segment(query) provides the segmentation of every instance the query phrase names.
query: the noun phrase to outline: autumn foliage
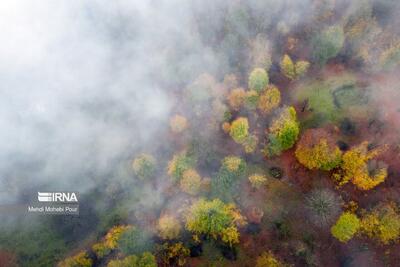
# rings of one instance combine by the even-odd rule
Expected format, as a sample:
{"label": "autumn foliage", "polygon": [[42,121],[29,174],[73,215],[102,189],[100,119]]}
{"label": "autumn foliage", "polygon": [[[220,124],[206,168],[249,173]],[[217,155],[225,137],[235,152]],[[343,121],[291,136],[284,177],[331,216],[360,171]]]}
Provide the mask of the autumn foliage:
{"label": "autumn foliage", "polygon": [[330,136],[328,132],[322,129],[310,129],[305,131],[297,144],[297,147],[295,153],[296,157],[300,163],[310,169],[330,170],[336,167],[341,163],[341,159],[342,153],[336,144],[334,139]]}

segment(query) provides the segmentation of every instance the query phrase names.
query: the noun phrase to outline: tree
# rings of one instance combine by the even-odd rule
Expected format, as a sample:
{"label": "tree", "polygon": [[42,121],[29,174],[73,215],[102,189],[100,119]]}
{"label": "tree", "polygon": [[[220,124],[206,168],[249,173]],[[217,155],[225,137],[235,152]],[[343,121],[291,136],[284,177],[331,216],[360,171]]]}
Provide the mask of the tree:
{"label": "tree", "polygon": [[118,225],[120,226],[115,226],[110,229],[105,236],[101,242],[95,243],[92,247],[93,252],[94,252],[99,259],[100,259],[108,255],[113,250],[117,248],[119,239],[120,239],[123,233],[124,233],[133,227],[134,226],[128,225]]}
{"label": "tree", "polygon": [[180,180],[184,171],[190,168],[195,165],[196,160],[185,152],[181,152],[181,153],[174,155],[172,159],[170,160],[168,164],[167,171],[168,175],[176,182]]}
{"label": "tree", "polygon": [[285,54],[280,64],[281,69],[284,75],[288,78],[292,80],[296,79],[304,75],[307,71],[309,67],[309,62],[305,61],[297,61],[295,64],[292,60],[287,54]]}
{"label": "tree", "polygon": [[158,254],[159,253],[162,260],[166,267],[167,266],[185,266],[187,259],[190,255],[190,250],[184,246],[185,245],[181,242],[176,242],[178,243],[164,243],[161,247],[160,245]]}
{"label": "tree", "polygon": [[295,108],[291,107],[284,107],[278,115],[273,121],[267,132],[268,138],[268,143],[265,148],[264,152],[267,156],[271,156],[280,155],[281,152],[290,148],[294,145],[298,137],[299,131],[299,124],[297,120]]}
{"label": "tree", "polygon": [[148,251],[152,251],[154,249],[154,245],[149,232],[143,230],[136,227],[132,227],[126,231],[122,234],[118,240],[117,245],[119,250],[126,255],[135,254],[141,254]]}
{"label": "tree", "polygon": [[178,237],[180,233],[181,229],[181,227],[180,223],[174,216],[170,215],[164,215],[159,218],[157,228],[159,236],[164,239],[174,239]]}
{"label": "tree", "polygon": [[306,205],[309,217],[311,222],[318,226],[322,227],[326,227],[332,224],[339,214],[340,214],[342,201],[335,193],[328,189],[314,189],[306,198]]}
{"label": "tree", "polygon": [[345,38],[342,26],[330,26],[325,29],[314,37],[312,41],[313,49],[313,57],[320,65],[324,65],[329,59],[335,57],[339,53],[343,46]]}
{"label": "tree", "polygon": [[364,142],[358,146],[354,147],[345,153],[342,158],[341,170],[333,175],[334,179],[338,181],[340,186],[350,181],[360,189],[363,190],[368,190],[373,188],[384,181],[387,175],[387,168],[385,164],[370,160],[377,156],[386,149],[386,146],[379,148],[368,150],[368,142]]}
{"label": "tree", "polygon": [[89,258],[87,253],[85,252],[81,252],[76,255],[68,258],[58,264],[58,267],[91,267],[93,263],[91,259]]}
{"label": "tree", "polygon": [[234,227],[236,229],[235,221],[241,216],[233,205],[228,205],[217,199],[210,201],[204,199],[200,199],[191,206],[186,217],[186,229],[197,235],[205,235],[216,239],[220,237],[235,243],[236,236],[238,240],[238,232],[234,234],[232,232]]}
{"label": "tree", "polygon": [[344,212],[339,218],[334,226],[331,227],[331,232],[333,236],[339,240],[339,241],[344,243],[350,240],[358,231],[360,227],[360,221],[358,217],[354,214],[350,212]]}
{"label": "tree", "polygon": [[154,157],[148,154],[142,153],[144,154],[142,154],[135,158],[132,164],[132,168],[135,174],[141,179],[151,178],[155,171],[155,167],[156,161]]}
{"label": "tree", "polygon": [[239,110],[243,105],[246,99],[246,91],[242,88],[236,88],[231,91],[228,96],[228,102],[231,108],[235,110]]}
{"label": "tree", "polygon": [[157,264],[156,259],[153,254],[152,254],[148,252],[144,252],[141,256],[132,255],[128,256],[123,259],[119,260],[117,259],[109,261],[109,262],[106,267],[157,267]]}
{"label": "tree", "polygon": [[247,118],[241,117],[239,117],[231,123],[230,130],[230,135],[236,143],[237,143],[241,144],[245,142],[247,137],[248,137],[249,132],[248,131],[249,127]]}
{"label": "tree", "polygon": [[266,73],[265,69],[259,68],[255,68],[250,74],[248,84],[248,86],[250,90],[254,90],[260,93],[265,89],[269,82],[269,78],[267,72]]}
{"label": "tree", "polygon": [[265,175],[259,174],[253,174],[248,177],[250,178],[248,178],[253,188],[258,189],[264,185],[265,185],[267,181],[267,177]]}
{"label": "tree", "polygon": [[268,114],[273,110],[278,107],[281,101],[281,97],[280,92],[278,88],[270,84],[264,92],[262,92],[259,98],[258,105],[258,109],[264,114]]}
{"label": "tree", "polygon": [[400,236],[400,216],[397,205],[392,202],[387,203],[376,206],[371,212],[365,212],[361,219],[361,232],[371,238],[376,239],[385,244],[398,240]]}
{"label": "tree", "polygon": [[256,135],[250,134],[252,135],[249,135],[243,143],[244,144],[242,144],[246,153],[250,153],[254,152],[257,147],[258,141],[258,139]]}
{"label": "tree", "polygon": [[263,252],[257,259],[256,263],[256,267],[282,267],[289,266],[278,259],[277,260],[276,256],[270,251],[266,252]]}
{"label": "tree", "polygon": [[187,129],[188,125],[187,119],[183,116],[179,115],[174,115],[170,120],[170,127],[172,131],[172,132],[176,133],[180,133]]}
{"label": "tree", "polygon": [[180,187],[182,191],[191,195],[197,195],[199,192],[201,188],[201,178],[199,174],[193,169],[188,169],[184,171],[182,175],[182,179],[180,181]]}
{"label": "tree", "polygon": [[341,159],[342,153],[328,132],[322,129],[309,129],[305,131],[297,145],[295,153],[296,157],[300,163],[310,169],[330,170],[336,167],[341,163]]}
{"label": "tree", "polygon": [[246,92],[245,101],[245,107],[249,109],[250,110],[255,110],[257,107],[258,102],[259,98],[258,92],[254,90],[250,90]]}

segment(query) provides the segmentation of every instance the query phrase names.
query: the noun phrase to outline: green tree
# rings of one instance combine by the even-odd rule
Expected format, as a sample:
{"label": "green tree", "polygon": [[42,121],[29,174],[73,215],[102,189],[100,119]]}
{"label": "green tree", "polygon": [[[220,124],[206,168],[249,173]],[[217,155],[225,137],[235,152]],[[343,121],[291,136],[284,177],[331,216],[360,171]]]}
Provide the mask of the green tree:
{"label": "green tree", "polygon": [[141,179],[151,178],[155,171],[155,166],[156,162],[153,156],[145,153],[141,154],[135,158],[132,164],[132,168],[135,174]]}
{"label": "green tree", "polygon": [[259,68],[255,68],[250,74],[248,84],[248,86],[250,90],[254,90],[259,93],[263,91],[267,86],[269,82],[269,77],[265,69]]}
{"label": "green tree", "polygon": [[167,171],[168,175],[176,182],[180,180],[184,171],[194,166],[196,161],[192,156],[190,156],[185,152],[181,152],[181,153],[174,155],[172,159],[170,160],[168,164]]}
{"label": "green tree", "polygon": [[360,221],[358,217],[354,214],[350,212],[344,212],[339,218],[335,224],[335,225],[331,227],[331,231],[332,235],[340,241],[345,243],[346,242],[350,240],[358,231],[360,227]]}
{"label": "green tree", "polygon": [[241,144],[246,141],[247,136],[248,138],[249,131],[248,133],[249,126],[247,118],[241,117],[239,118],[238,118],[231,123],[230,130],[229,132],[234,141],[240,144]]}
{"label": "green tree", "polygon": [[85,252],[81,252],[76,255],[68,258],[58,264],[58,267],[91,267],[92,265],[93,264],[91,259],[89,258],[87,253]]}
{"label": "green tree", "polygon": [[[228,205],[217,199],[210,201],[204,199],[200,199],[200,200],[196,202],[189,208],[189,212],[186,216],[186,228],[191,232],[197,235],[205,235],[214,238],[214,239],[226,237],[227,234],[232,232],[232,227],[236,228],[235,221],[240,214],[232,205]],[[233,239],[228,239],[233,242]]]}
{"label": "green tree", "polygon": [[153,241],[151,239],[151,234],[148,232],[143,230],[136,227],[133,227],[128,230],[124,232],[118,240],[117,245],[119,250],[126,255],[135,254],[139,254],[143,253],[147,251],[152,251],[154,247]]}
{"label": "green tree", "polygon": [[292,107],[284,107],[278,115],[273,121],[271,125],[268,130],[268,143],[264,149],[264,153],[268,156],[280,155],[282,151],[286,150],[290,148],[294,145],[297,140],[299,133],[299,123],[298,123],[295,109]]}
{"label": "green tree", "polygon": [[128,256],[123,259],[110,260],[106,267],[157,267],[157,264],[156,259],[153,254],[152,254],[148,252],[144,252],[141,256],[132,255]]}
{"label": "green tree", "polygon": [[342,26],[330,26],[325,29],[314,37],[312,41],[313,49],[313,59],[321,65],[324,65],[329,59],[335,57],[339,53],[343,46],[345,38],[344,32]]}

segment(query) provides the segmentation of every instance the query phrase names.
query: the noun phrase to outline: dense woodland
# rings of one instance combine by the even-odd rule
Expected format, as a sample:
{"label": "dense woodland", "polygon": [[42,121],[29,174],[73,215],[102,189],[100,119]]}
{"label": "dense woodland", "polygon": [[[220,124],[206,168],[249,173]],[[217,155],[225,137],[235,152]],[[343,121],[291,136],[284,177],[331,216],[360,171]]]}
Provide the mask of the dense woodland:
{"label": "dense woodland", "polygon": [[[399,266],[400,258],[400,146],[399,80],[400,51],[399,20],[396,13],[399,7],[398,1],[352,1],[314,0],[297,20],[290,16],[297,9],[288,4],[271,9],[267,1],[225,1],[217,19],[208,8],[192,6],[194,29],[224,67],[216,70],[201,69],[194,76],[189,67],[175,63],[162,70],[166,78],[161,81],[173,103],[173,108],[152,147],[132,152],[115,164],[115,172],[98,182],[100,187],[82,194],[80,216],[41,217],[29,227],[1,230],[0,235],[0,266],[116,267],[189,266],[238,266],[242,267],[309,266]],[[169,51],[170,62],[179,62],[180,51]],[[282,11],[289,15],[279,19]]]}

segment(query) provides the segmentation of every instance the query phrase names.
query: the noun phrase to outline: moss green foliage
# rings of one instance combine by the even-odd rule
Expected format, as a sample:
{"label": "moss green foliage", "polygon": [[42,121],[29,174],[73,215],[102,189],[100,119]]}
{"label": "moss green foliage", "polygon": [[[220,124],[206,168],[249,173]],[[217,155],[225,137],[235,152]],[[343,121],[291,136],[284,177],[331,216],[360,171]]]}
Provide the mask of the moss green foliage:
{"label": "moss green foliage", "polygon": [[194,157],[189,155],[185,152],[183,152],[173,156],[173,158],[169,161],[168,165],[167,170],[168,175],[174,180],[172,181],[179,181],[181,178],[184,171],[194,166],[196,162],[195,158]]}
{"label": "moss green foliage", "polygon": [[89,258],[87,253],[85,252],[81,252],[76,255],[68,258],[58,264],[58,267],[91,267],[92,265],[92,260]]}
{"label": "moss green foliage", "polygon": [[344,43],[345,37],[342,26],[330,26],[325,29],[321,32],[317,33],[314,37],[312,41],[313,49],[313,57],[315,61],[321,65],[323,65],[331,58],[335,57],[339,53],[342,48]]}
{"label": "moss green foliage", "polygon": [[152,251],[154,247],[154,243],[151,239],[151,234],[148,232],[143,230],[136,227],[132,227],[121,235],[117,243],[118,249],[126,255],[135,254],[139,254],[143,253],[147,251]]}
{"label": "moss green foliage", "polygon": [[293,92],[292,98],[299,103],[301,103],[304,109],[307,113],[302,124],[305,128],[314,128],[321,127],[329,123],[337,123],[345,117],[348,117],[356,119],[363,119],[371,115],[372,110],[366,105],[368,102],[368,95],[366,90],[359,88],[355,85],[357,79],[351,74],[346,73],[338,76],[333,75],[323,81],[314,80],[303,84]]}
{"label": "moss green foliage", "polygon": [[358,231],[360,227],[360,221],[358,217],[354,214],[349,212],[344,212],[339,218],[337,221],[333,227],[332,225],[331,231],[332,235],[340,241],[342,242],[346,242],[350,240]]}
{"label": "moss green foliage", "polygon": [[250,74],[248,84],[248,86],[250,90],[254,90],[259,93],[263,91],[267,86],[269,82],[269,77],[267,73],[264,69],[260,68],[255,68]]}
{"label": "moss green foliage", "polygon": [[281,152],[290,148],[294,145],[297,140],[299,133],[299,123],[298,123],[295,109],[292,107],[284,107],[281,111],[277,117],[273,121],[271,125],[268,130],[268,143],[263,152],[268,156],[280,155]]}
{"label": "moss green foliage", "polygon": [[119,260],[111,260],[107,265],[107,267],[157,267],[157,263],[155,258],[154,255],[148,252],[144,252],[143,254],[139,256],[133,255],[128,256],[123,259]]}
{"label": "moss green foliage", "polygon": [[201,178],[199,174],[193,169],[188,169],[183,172],[182,178],[180,182],[180,187],[182,191],[191,195],[196,195],[198,194],[201,187]]}
{"label": "moss green foliage", "polygon": [[212,180],[211,184],[213,195],[226,200],[230,200],[234,197],[236,189],[240,180],[244,175],[246,171],[246,164],[244,160],[238,157],[234,156],[227,156],[222,160],[222,164],[218,172]]}
{"label": "moss green foliage", "polygon": [[310,64],[306,61],[298,61],[294,63],[290,57],[286,54],[282,59],[281,63],[280,64],[281,70],[286,77],[292,80],[296,79],[304,75],[308,69]]}
{"label": "moss green foliage", "polygon": [[[234,206],[226,204],[218,199],[211,200],[211,201],[200,199],[191,206],[186,216],[186,229],[196,235],[205,235],[216,239],[220,237],[230,241],[227,243],[238,243],[238,233],[235,224],[235,218],[236,212]],[[228,235],[234,235],[234,237],[226,237]]]}
{"label": "moss green foliage", "polygon": [[255,110],[257,107],[259,99],[259,96],[257,92],[258,91],[252,90],[246,92],[245,101],[245,107],[249,109],[250,110]]}
{"label": "moss green foliage", "polygon": [[151,177],[154,173],[155,169],[155,165],[156,161],[155,161],[154,157],[148,154],[141,154],[135,158],[132,164],[132,167],[136,175],[141,179],[151,178]]}
{"label": "moss green foliage", "polygon": [[233,121],[231,124],[229,133],[233,140],[238,143],[241,144],[246,141],[246,137],[247,138],[249,133],[248,132],[249,127],[247,118],[241,117]]}

